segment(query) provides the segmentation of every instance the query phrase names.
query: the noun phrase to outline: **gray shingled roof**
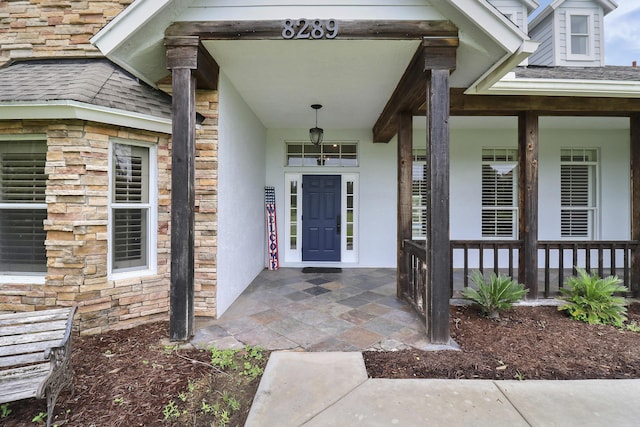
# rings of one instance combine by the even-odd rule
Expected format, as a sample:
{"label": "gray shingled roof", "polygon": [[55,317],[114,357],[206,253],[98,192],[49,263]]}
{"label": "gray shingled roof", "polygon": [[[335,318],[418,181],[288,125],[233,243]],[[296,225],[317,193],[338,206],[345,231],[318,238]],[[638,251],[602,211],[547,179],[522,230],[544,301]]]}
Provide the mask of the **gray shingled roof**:
{"label": "gray shingled roof", "polygon": [[625,81],[640,81],[640,68],[627,66],[584,67],[569,67],[565,66],[559,67],[531,66],[525,67],[518,67],[514,70],[517,78],[548,79],[571,79],[594,80]]}
{"label": "gray shingled roof", "polygon": [[171,97],[162,91],[153,88],[133,76],[108,60],[99,58],[67,59],[57,58],[20,61],[14,62],[0,69],[0,105],[11,102],[30,101],[75,101],[163,118],[171,118]]}

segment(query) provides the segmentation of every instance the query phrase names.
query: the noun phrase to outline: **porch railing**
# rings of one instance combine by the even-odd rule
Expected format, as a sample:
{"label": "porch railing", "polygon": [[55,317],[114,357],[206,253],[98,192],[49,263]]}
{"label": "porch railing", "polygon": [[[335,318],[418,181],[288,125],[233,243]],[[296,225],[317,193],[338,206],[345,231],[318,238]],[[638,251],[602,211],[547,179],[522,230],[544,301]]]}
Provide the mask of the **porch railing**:
{"label": "porch railing", "polygon": [[[595,272],[600,276],[617,275],[630,290],[637,291],[632,283],[640,274],[632,272],[632,253],[639,249],[640,241],[538,241],[539,264],[544,266],[539,269],[538,278],[539,290],[545,298],[557,295],[564,284],[565,278],[576,274],[575,266],[583,268],[589,273]],[[473,270],[478,270],[483,274],[489,271],[506,274],[517,279],[518,252],[522,245],[522,241],[451,240],[451,277],[450,288],[451,296],[469,286],[469,273]],[[421,241],[404,240],[403,245],[403,259],[407,273],[407,283],[401,284],[401,294],[422,316],[426,316],[426,291],[425,287],[427,270],[425,244]],[[454,263],[461,266],[454,269]]]}
{"label": "porch railing", "polygon": [[404,240],[402,246],[403,254],[402,259],[405,264],[407,273],[407,279],[406,283],[401,283],[401,295],[425,321],[426,317],[426,251],[424,242],[418,242],[410,240]]}
{"label": "porch railing", "polygon": [[[558,294],[563,285],[566,278],[576,274],[575,266],[583,268],[589,273],[596,272],[601,277],[611,275],[617,275],[630,290],[631,288],[631,252],[638,248],[639,241],[538,241],[539,265],[545,265],[539,271],[539,283],[545,298]],[[487,270],[497,273],[503,273],[517,279],[517,263],[518,251],[521,247],[523,241],[500,241],[470,240],[466,241],[451,241],[451,250],[452,260],[462,257],[462,288],[469,287],[468,278],[470,269],[475,269],[483,273]],[[452,269],[450,289],[453,296],[454,286],[458,282],[452,262]]]}

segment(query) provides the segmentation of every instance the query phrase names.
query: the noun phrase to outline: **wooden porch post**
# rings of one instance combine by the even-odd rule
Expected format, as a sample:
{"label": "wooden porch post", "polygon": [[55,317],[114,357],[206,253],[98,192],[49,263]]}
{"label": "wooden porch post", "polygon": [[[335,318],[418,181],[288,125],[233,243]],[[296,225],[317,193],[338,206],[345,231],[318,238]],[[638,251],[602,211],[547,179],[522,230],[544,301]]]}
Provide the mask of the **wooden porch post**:
{"label": "wooden porch post", "polygon": [[412,184],[413,146],[413,137],[412,114],[408,111],[402,111],[398,115],[397,154],[398,168],[397,172],[398,176],[398,190],[397,245],[397,295],[400,299],[406,291],[403,286],[407,286],[409,282],[407,257],[404,254],[402,248],[404,240],[412,238]]}
{"label": "wooden porch post", "polygon": [[427,216],[426,258],[427,262],[426,287],[426,327],[429,340],[434,344],[450,344],[449,312],[451,271],[449,190],[450,184],[450,134],[449,129],[450,107],[450,72],[456,68],[456,50],[459,43],[458,38],[424,37],[423,42],[426,77],[427,154],[428,181],[426,202]]}
{"label": "wooden porch post", "polygon": [[195,127],[196,123],[195,96],[196,80],[194,72],[197,68],[197,58],[199,41],[198,37],[175,37],[166,39],[167,51],[167,67],[172,71],[172,158],[171,225],[171,274],[170,297],[170,338],[174,341],[188,340],[193,335],[194,321],[194,227],[195,183]]}
{"label": "wooden porch post", "polygon": [[519,114],[518,129],[518,154],[519,176],[519,239],[523,242],[519,251],[518,272],[518,281],[524,284],[529,291],[526,299],[537,299],[538,295],[538,169],[538,148],[539,144],[538,135],[538,115],[530,110]]}
{"label": "wooden porch post", "polygon": [[429,73],[430,78],[427,84],[427,117],[428,125],[427,158],[429,173],[429,182],[427,186],[427,216],[428,220],[427,251],[428,268],[427,277],[427,332],[430,342],[436,344],[448,344],[450,340],[449,318],[450,282],[451,269],[449,199],[450,150],[449,137],[449,69],[436,69]]}
{"label": "wooden porch post", "polygon": [[[631,173],[631,207],[632,211],[631,222],[631,239],[635,241],[640,241],[640,113],[630,115],[630,141]],[[640,297],[640,248],[634,248],[631,253],[630,289],[635,297]]]}

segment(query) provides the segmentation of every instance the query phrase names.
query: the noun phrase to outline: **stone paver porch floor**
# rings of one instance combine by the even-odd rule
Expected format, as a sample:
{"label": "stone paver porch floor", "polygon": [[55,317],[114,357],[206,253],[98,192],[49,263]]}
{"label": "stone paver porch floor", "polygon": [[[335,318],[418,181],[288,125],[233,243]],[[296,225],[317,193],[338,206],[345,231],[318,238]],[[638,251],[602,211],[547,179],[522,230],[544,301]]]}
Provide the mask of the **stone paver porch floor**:
{"label": "stone paver porch floor", "polygon": [[374,348],[381,349],[429,348],[424,324],[408,305],[396,297],[396,269],[342,269],[342,273],[302,273],[301,268],[282,268],[276,271],[263,270],[253,282],[223,315],[217,320],[198,318],[196,322],[196,332],[191,344],[200,347],[214,345],[218,348],[237,348],[245,345],[258,345],[268,350],[299,349],[310,351],[360,351]]}

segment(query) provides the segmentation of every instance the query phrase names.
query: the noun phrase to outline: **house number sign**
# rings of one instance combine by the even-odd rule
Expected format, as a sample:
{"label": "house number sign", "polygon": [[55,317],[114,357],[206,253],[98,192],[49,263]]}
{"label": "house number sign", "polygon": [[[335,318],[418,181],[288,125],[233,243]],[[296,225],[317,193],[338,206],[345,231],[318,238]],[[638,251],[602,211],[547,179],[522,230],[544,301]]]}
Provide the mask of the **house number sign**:
{"label": "house number sign", "polygon": [[283,22],[282,31],[282,37],[285,39],[333,39],[338,35],[339,25],[337,20],[333,19],[323,20],[315,19],[311,20],[305,19],[300,19],[296,20],[288,19]]}

